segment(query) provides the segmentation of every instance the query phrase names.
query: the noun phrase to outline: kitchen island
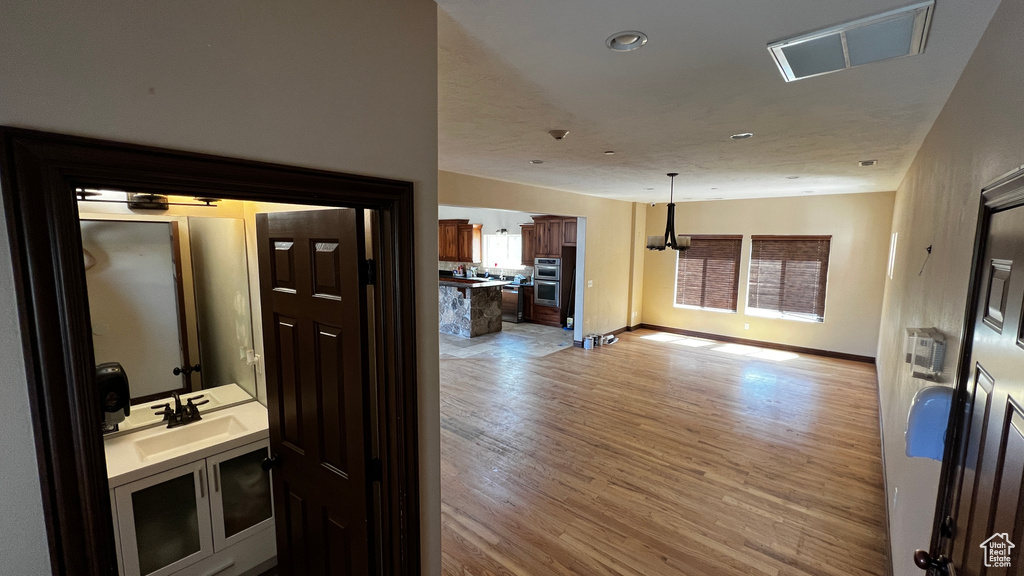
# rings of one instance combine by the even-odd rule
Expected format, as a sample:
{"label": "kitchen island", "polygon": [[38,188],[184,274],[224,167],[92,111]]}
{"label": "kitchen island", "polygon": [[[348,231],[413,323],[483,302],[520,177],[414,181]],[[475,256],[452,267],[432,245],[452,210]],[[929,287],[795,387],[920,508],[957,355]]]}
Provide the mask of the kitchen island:
{"label": "kitchen island", "polygon": [[439,306],[440,332],[468,338],[501,331],[502,327],[502,287],[511,282],[477,278],[441,277],[439,281]]}

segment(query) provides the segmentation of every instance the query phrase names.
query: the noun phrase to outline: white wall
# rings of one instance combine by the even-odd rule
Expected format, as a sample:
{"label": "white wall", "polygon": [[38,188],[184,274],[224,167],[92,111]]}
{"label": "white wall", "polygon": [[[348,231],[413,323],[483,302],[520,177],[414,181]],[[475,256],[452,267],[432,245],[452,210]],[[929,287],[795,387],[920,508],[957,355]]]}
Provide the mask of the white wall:
{"label": "white wall", "polygon": [[[938,461],[906,458],[904,434],[909,407],[915,393],[928,382],[910,378],[901,354],[906,327],[935,326],[948,336],[945,370],[949,375],[955,370],[970,277],[970,270],[981,188],[1024,162],[1024,58],[1024,37],[1019,28],[1024,19],[1024,1],[1002,1],[948,101],[918,153],[896,195],[892,231],[899,233],[894,278],[886,282],[877,359],[894,567],[895,576],[915,576],[921,574],[911,560],[915,548],[928,548],[940,467]],[[934,246],[931,257],[921,273],[928,244]]]}
{"label": "white wall", "polygon": [[521,234],[520,224],[533,224],[531,214],[519,211],[478,208],[471,208],[443,205],[438,207],[438,219],[469,219],[471,224],[483,224],[482,234],[494,234],[500,229],[505,228],[509,234]]}
{"label": "white wall", "polygon": [[[0,120],[1,124],[412,181],[415,186],[419,407],[423,554],[424,574],[440,574],[440,471],[436,287],[437,203],[437,77],[436,4],[430,0],[398,0],[391,2],[343,2],[316,0],[299,4],[274,0],[255,3],[239,0],[142,3],[126,0],[71,3],[54,0],[11,0],[0,5]],[[7,458],[0,495],[0,547],[5,569],[24,574],[46,574],[35,459],[27,417],[17,321],[14,317],[9,250],[0,252],[0,344],[6,368],[0,391]]]}

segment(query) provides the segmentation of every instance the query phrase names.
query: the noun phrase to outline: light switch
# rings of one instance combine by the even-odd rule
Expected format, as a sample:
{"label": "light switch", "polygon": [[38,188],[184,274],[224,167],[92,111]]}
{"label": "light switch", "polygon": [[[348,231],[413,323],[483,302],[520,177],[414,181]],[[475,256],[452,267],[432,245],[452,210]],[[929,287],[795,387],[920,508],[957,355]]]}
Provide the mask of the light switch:
{"label": "light switch", "polygon": [[593,286],[593,280],[588,280],[587,287],[589,288]]}

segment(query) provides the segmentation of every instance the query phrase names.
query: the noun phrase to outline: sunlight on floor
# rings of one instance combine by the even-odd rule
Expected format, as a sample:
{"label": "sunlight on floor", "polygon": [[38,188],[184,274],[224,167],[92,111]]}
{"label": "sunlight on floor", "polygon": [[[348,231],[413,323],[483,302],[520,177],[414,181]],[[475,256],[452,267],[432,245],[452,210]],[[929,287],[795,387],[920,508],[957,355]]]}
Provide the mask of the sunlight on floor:
{"label": "sunlight on floor", "polygon": [[783,362],[799,358],[799,355],[791,352],[737,344],[723,344],[710,340],[689,337],[667,333],[660,332],[643,336],[641,339],[695,348],[717,345],[717,347],[709,349],[713,351],[777,362]]}

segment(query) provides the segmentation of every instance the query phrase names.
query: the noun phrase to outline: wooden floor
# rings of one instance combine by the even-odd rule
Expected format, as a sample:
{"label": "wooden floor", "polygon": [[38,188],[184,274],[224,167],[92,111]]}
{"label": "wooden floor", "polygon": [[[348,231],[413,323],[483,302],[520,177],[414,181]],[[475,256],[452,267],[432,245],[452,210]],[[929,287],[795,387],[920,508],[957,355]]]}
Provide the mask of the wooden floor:
{"label": "wooden floor", "polygon": [[880,575],[886,573],[885,525],[874,367],[866,364],[768,351],[760,358],[736,354],[752,350],[665,335],[672,342],[643,339],[658,333],[643,331],[623,334],[619,343],[590,351],[574,348],[526,361],[511,359],[445,359],[441,363],[443,574],[448,575],[710,575]]}

